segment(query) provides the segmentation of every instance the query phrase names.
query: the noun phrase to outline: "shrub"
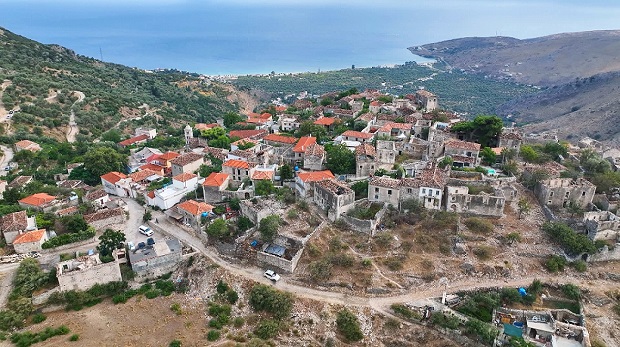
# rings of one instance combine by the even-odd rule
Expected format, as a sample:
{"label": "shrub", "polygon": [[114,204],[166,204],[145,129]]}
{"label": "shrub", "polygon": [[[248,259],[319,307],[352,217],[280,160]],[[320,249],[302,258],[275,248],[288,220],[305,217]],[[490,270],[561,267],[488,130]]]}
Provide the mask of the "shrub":
{"label": "shrub", "polygon": [[254,332],[259,338],[264,339],[269,339],[274,337],[278,335],[279,329],[279,323],[274,320],[267,319],[267,320],[261,320],[255,329]]}
{"label": "shrub", "polygon": [[74,334],[70,336],[69,341],[73,341],[71,342],[77,341],[79,340],[79,336],[78,334]]}
{"label": "shrub", "polygon": [[480,247],[476,247],[473,251],[474,255],[480,260],[487,260],[491,258],[492,254],[492,250],[490,247],[486,246],[478,246]]}
{"label": "shrub", "polygon": [[325,281],[331,278],[332,272],[331,274],[332,264],[325,259],[321,259],[323,260],[315,261],[311,262],[308,266],[308,270],[310,279],[316,282]]}
{"label": "shrub", "polygon": [[48,249],[58,247],[64,245],[81,241],[86,240],[95,236],[96,232],[94,228],[90,227],[87,230],[76,233],[69,233],[60,235],[52,238],[46,241],[42,245],[42,249]]}
{"label": "shrub", "polygon": [[593,253],[597,250],[594,244],[585,234],[578,234],[566,224],[562,223],[547,222],[543,225],[543,229],[553,240],[559,244],[568,252],[572,254]]}
{"label": "shrub", "polygon": [[587,264],[585,261],[581,260],[577,260],[577,261],[571,263],[571,265],[575,270],[579,272],[583,272],[587,271]]}
{"label": "shrub", "polygon": [[568,298],[576,301],[580,300],[581,296],[581,292],[580,288],[572,284],[565,284],[561,286],[561,289],[564,295]]}
{"label": "shrub", "polygon": [[210,341],[215,341],[219,339],[221,334],[219,330],[210,330],[207,334],[207,340]]}
{"label": "shrub", "polygon": [[216,291],[220,294],[224,294],[229,288],[229,286],[223,280],[219,280],[216,286]]}
{"label": "shrub", "polygon": [[545,267],[549,272],[554,273],[561,271],[564,271],[564,269],[567,264],[567,262],[565,258],[561,256],[555,255],[550,255],[547,259],[544,264]]}
{"label": "shrub", "polygon": [[535,296],[539,294],[542,290],[543,289],[543,285],[541,281],[537,279],[535,279],[529,287],[528,285],[528,293]]}
{"label": "shrub", "polygon": [[226,300],[232,305],[234,305],[238,300],[238,294],[235,290],[231,289],[229,289],[226,293]]}
{"label": "shrub", "polygon": [[49,327],[39,332],[35,333],[28,331],[21,333],[13,333],[10,338],[11,342],[18,347],[28,347],[35,343],[44,341],[52,337],[60,335],[67,335],[70,331],[67,327],[63,325],[58,328]]}
{"label": "shrub", "polygon": [[517,232],[510,232],[506,237],[507,241],[510,243],[520,242],[521,240],[521,235]]}
{"label": "shrub", "polygon": [[338,331],[349,341],[353,342],[362,340],[364,336],[361,330],[357,317],[347,309],[342,309],[344,310],[339,311],[337,315],[336,323]]}
{"label": "shrub", "polygon": [[122,294],[118,294],[113,296],[112,299],[113,303],[116,304],[125,303],[128,301],[129,297],[127,297],[123,292]]}
{"label": "shrub", "polygon": [[181,347],[181,341],[177,340],[174,340],[169,343],[169,347]]}
{"label": "shrub", "polygon": [[180,304],[178,303],[173,303],[170,307],[170,309],[178,315],[180,315],[182,314],[182,310]]}
{"label": "shrub", "polygon": [[264,311],[272,314],[277,319],[282,319],[290,316],[293,306],[293,297],[290,293],[282,292],[265,285],[257,284],[251,290],[249,296],[249,305],[256,311]]}
{"label": "shrub", "polygon": [[372,264],[372,260],[367,258],[365,259],[363,259],[361,263],[362,265],[362,266],[366,267],[370,267]]}
{"label": "shrub", "polygon": [[403,267],[403,259],[400,257],[391,257],[386,259],[382,262],[392,271],[397,271],[402,269]]}
{"label": "shrub", "polygon": [[410,309],[406,306],[401,304],[392,304],[391,307],[392,311],[396,314],[408,320],[420,320],[422,317],[416,312]]}
{"label": "shrub", "polygon": [[236,328],[241,328],[244,324],[245,322],[243,318],[241,317],[235,317],[233,321],[233,326]]}
{"label": "shrub", "polygon": [[152,289],[144,293],[144,294],[147,299],[153,299],[158,297],[162,293],[157,289]]}
{"label": "shrub", "polygon": [[469,319],[465,324],[465,331],[469,334],[476,335],[484,344],[491,345],[497,335],[497,330],[488,324],[482,322],[482,321],[475,319]]}
{"label": "shrub", "polygon": [[328,257],[328,261],[335,266],[339,266],[347,268],[353,266],[355,259],[351,256],[346,254],[340,253],[336,254],[330,254]]}
{"label": "shrub", "polygon": [[299,217],[297,210],[293,209],[290,209],[287,213],[287,217],[290,219],[295,219]]}
{"label": "shrub", "polygon": [[44,314],[40,313],[36,313],[32,318],[32,322],[36,324],[40,323],[46,320],[47,317]]}
{"label": "shrub", "polygon": [[481,218],[473,217],[465,219],[464,223],[468,228],[470,230],[475,233],[488,234],[492,232],[494,227],[492,223],[487,220]]}
{"label": "shrub", "polygon": [[431,324],[439,326],[444,328],[453,329],[453,330],[458,328],[460,324],[460,320],[456,317],[448,316],[440,312],[433,312],[430,320]]}

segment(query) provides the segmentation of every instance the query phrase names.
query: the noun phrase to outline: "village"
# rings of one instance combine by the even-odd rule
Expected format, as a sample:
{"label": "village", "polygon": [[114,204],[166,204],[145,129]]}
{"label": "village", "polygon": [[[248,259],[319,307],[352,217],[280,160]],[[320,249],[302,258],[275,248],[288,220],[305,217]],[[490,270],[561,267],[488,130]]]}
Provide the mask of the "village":
{"label": "village", "polygon": [[[0,267],[4,287],[9,287],[18,261],[35,257],[45,271],[54,271],[58,285],[32,297],[33,306],[42,305],[65,291],[87,291],[94,286],[126,281],[137,284],[157,280],[173,272],[179,283],[197,280],[179,275],[179,269],[200,255],[249,279],[320,301],[322,291],[365,298],[369,306],[402,322],[433,321],[445,330],[463,326],[484,345],[508,345],[513,338],[533,346],[592,346],[580,295],[568,296],[569,281],[543,288],[534,280],[562,276],[565,267],[578,276],[586,276],[588,269],[620,260],[619,184],[606,174],[620,169],[620,151],[588,137],[574,144],[560,141],[554,133],[528,134],[494,116],[478,116],[468,120],[441,108],[438,96],[426,90],[399,97],[372,90],[348,90],[313,96],[305,94],[289,105],[276,101],[248,114],[219,116],[217,123],[182,124],[184,145],[173,149],[151,146],[161,130],[150,126],[136,126],[131,136],[115,144],[129,154],[123,167],[102,174],[98,186],[76,178],[85,163],[72,161],[55,179],[60,194],[54,196],[42,190],[16,200],[19,207],[2,213],[0,227],[5,245]],[[13,179],[0,182],[0,194],[13,197],[26,187],[37,186],[37,177],[20,174],[21,166],[10,158],[24,151],[36,153],[46,145],[23,139],[4,151],[3,170]],[[489,316],[464,313],[478,297],[476,288],[499,287],[501,302],[520,303],[514,307],[491,307]],[[411,300],[406,295],[418,292],[431,295]],[[474,326],[480,320],[497,330]],[[5,305],[9,295],[2,295],[0,304]],[[467,295],[455,295],[462,289]]]}

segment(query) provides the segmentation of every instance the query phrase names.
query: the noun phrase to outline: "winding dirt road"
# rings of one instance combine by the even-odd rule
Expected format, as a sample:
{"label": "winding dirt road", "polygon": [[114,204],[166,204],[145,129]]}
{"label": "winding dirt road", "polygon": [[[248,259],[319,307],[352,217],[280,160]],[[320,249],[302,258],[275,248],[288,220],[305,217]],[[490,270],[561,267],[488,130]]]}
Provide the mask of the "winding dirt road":
{"label": "winding dirt road", "polygon": [[79,132],[79,129],[75,120],[75,115],[74,106],[81,102],[85,99],[85,93],[78,91],[73,91],[72,93],[77,95],[78,99],[75,101],[71,107],[71,112],[69,122],[69,126],[67,134],[66,133],[67,142],[72,143],[76,141],[76,136]]}

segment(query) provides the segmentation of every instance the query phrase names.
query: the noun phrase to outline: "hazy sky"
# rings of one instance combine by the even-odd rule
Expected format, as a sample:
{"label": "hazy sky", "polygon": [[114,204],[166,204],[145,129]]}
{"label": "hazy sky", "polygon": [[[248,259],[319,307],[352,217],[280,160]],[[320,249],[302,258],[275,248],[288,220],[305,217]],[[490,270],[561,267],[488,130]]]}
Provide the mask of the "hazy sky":
{"label": "hazy sky", "polygon": [[492,36],[497,35],[528,38],[564,32],[609,29],[620,29],[620,0],[564,1],[440,0],[368,0],[346,1],[320,0],[0,0],[0,25],[18,34],[46,43],[57,43],[68,47],[81,54],[98,57],[100,47],[104,53],[104,60],[146,68],[171,67],[207,73],[268,72],[272,70],[286,71],[306,69],[346,67],[356,63],[360,66],[404,62],[408,56],[407,47],[467,36]]}

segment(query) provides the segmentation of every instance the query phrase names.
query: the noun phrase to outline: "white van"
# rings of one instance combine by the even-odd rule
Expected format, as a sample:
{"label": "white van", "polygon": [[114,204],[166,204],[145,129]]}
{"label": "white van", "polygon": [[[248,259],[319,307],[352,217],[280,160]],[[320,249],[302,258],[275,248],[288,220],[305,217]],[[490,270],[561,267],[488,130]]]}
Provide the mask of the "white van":
{"label": "white van", "polygon": [[152,236],[153,234],[153,232],[149,227],[142,225],[140,226],[139,227],[139,232],[144,235],[148,237]]}

